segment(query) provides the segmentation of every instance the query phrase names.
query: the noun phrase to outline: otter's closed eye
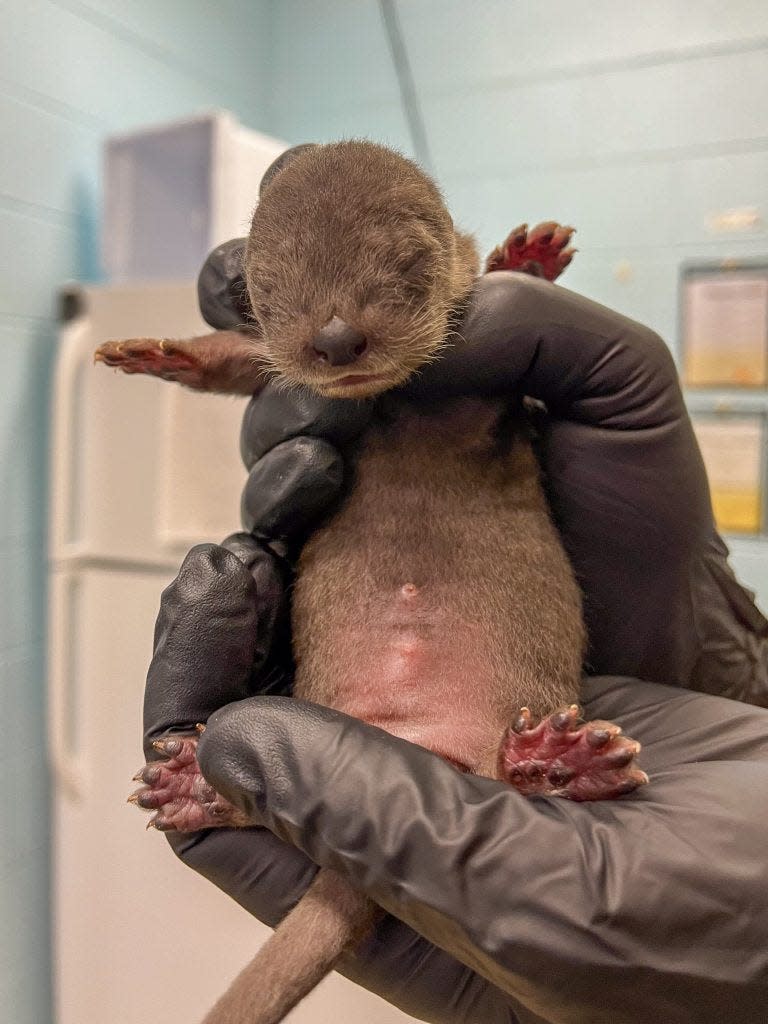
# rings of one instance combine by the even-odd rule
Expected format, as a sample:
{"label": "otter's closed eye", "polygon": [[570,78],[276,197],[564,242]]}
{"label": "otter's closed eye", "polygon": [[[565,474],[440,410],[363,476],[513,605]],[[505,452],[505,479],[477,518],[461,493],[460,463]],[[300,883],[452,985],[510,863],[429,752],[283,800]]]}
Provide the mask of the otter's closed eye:
{"label": "otter's closed eye", "polygon": [[256,286],[256,289],[263,295],[267,297],[271,295],[274,287],[271,282],[264,282]]}
{"label": "otter's closed eye", "polygon": [[403,256],[396,264],[398,273],[410,277],[417,277],[422,275],[429,270],[433,259],[433,254],[430,250],[420,249],[416,251]]}

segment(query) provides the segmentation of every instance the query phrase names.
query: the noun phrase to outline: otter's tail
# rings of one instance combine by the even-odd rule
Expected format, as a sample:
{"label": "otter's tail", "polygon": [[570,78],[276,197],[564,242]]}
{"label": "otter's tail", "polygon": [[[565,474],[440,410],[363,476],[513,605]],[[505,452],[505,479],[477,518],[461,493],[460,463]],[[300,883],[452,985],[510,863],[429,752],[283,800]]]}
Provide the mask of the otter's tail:
{"label": "otter's tail", "polygon": [[273,935],[244,969],[205,1017],[202,1024],[278,1024],[334,967],[343,953],[360,942],[371,927],[379,908],[334,871],[323,869],[297,905],[280,924]]}

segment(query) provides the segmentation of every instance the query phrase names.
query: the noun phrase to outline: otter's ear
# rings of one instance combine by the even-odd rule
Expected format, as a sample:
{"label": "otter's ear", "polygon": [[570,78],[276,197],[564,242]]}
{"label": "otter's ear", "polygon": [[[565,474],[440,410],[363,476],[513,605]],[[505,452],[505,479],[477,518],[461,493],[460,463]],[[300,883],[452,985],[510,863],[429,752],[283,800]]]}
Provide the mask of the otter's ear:
{"label": "otter's ear", "polygon": [[318,144],[314,143],[308,143],[295,146],[285,151],[268,167],[261,180],[259,191],[259,197],[263,195],[265,190],[278,174],[283,170],[291,163],[302,153],[310,149],[317,148]]}

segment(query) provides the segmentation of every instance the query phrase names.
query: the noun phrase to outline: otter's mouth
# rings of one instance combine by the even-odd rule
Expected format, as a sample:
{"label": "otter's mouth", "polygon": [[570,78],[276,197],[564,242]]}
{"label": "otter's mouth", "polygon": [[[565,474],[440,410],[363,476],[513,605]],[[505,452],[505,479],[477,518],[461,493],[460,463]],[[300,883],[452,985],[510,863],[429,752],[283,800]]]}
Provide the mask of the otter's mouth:
{"label": "otter's mouth", "polygon": [[333,379],[314,382],[312,386],[319,393],[327,397],[347,397],[354,398],[367,397],[385,391],[394,386],[396,382],[392,380],[392,375],[380,374],[351,374]]}
{"label": "otter's mouth", "polygon": [[381,374],[351,374],[326,382],[324,386],[331,387],[349,387],[366,384],[365,385],[379,381],[382,381],[386,378]]}

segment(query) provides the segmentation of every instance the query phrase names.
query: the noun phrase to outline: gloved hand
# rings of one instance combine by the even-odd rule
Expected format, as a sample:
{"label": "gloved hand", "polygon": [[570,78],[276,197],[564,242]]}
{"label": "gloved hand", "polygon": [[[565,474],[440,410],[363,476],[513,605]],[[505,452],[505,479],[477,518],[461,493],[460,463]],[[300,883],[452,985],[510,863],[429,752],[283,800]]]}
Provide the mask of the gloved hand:
{"label": "gloved hand", "polygon": [[[765,715],[743,706],[617,681],[587,706],[588,716],[616,718],[647,746],[642,765],[653,774],[652,786],[631,801],[575,807],[562,801],[526,801],[497,783],[460,777],[432,756],[345,718],[299,704],[258,698],[215,715],[201,745],[202,768],[215,786],[297,847],[262,829],[200,833],[173,840],[181,856],[262,919],[274,924],[305,890],[316,863],[333,864],[409,924],[387,918],[346,973],[419,1017],[454,1021],[519,1019],[561,1021],[759,1019],[754,1008],[765,1003],[765,919],[744,910],[765,882],[753,854],[766,843],[753,802],[765,767]],[[542,451],[553,503],[583,587],[593,636],[591,663],[602,672],[630,672],[765,700],[766,623],[727,571],[711,522],[706,486],[668,353],[653,333],[563,289],[518,275],[496,274],[480,282],[463,324],[467,343],[424,372],[413,391],[500,393],[514,384],[547,402],[552,418]],[[164,598],[146,701],[147,738],[189,726],[276,677],[277,649],[265,660],[274,598],[280,589],[269,549],[241,534],[227,543],[236,553],[211,546],[195,549]],[[274,393],[250,406],[243,450],[253,469],[244,507],[262,542],[298,537],[339,491],[342,457],[318,433],[342,445],[365,423],[365,407],[328,422],[328,408],[312,401],[276,419]],[[467,882],[456,892],[456,863]]]}

